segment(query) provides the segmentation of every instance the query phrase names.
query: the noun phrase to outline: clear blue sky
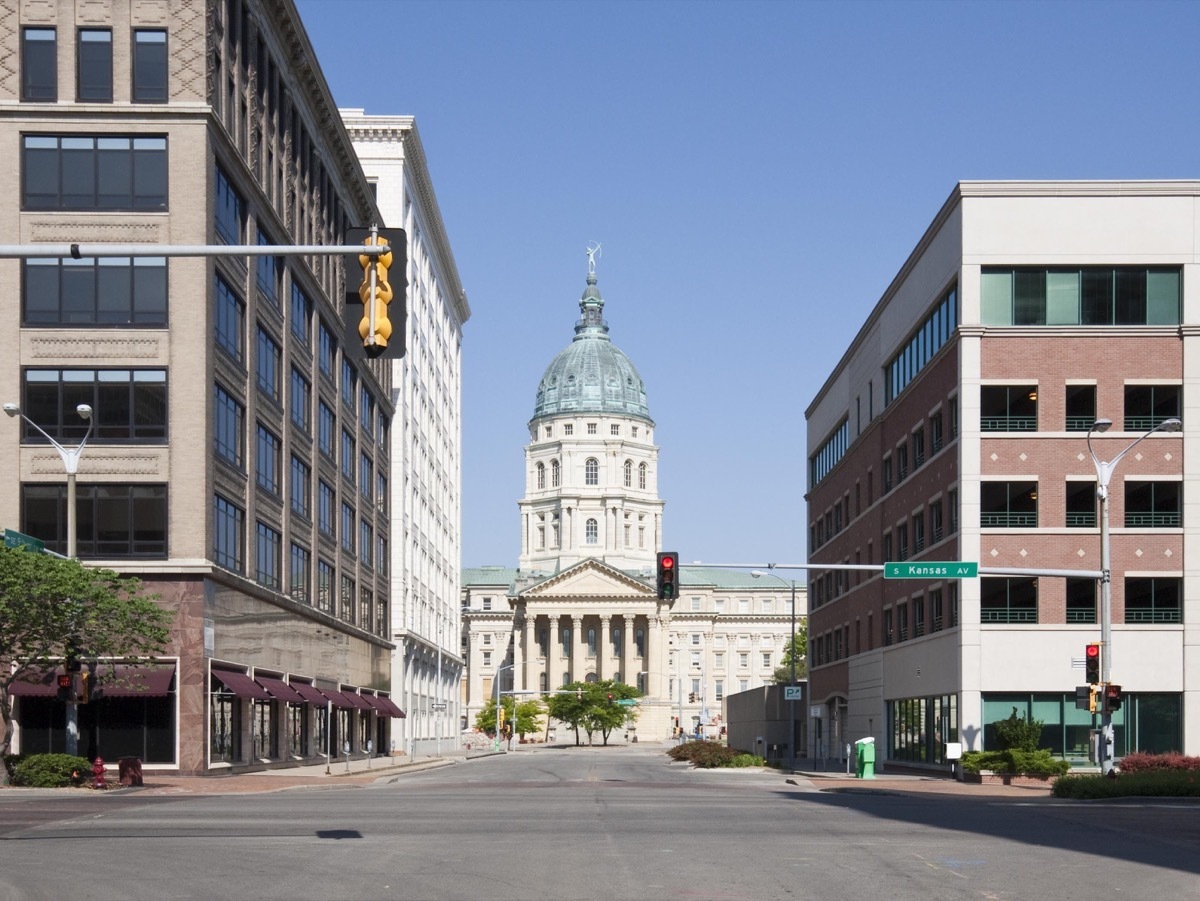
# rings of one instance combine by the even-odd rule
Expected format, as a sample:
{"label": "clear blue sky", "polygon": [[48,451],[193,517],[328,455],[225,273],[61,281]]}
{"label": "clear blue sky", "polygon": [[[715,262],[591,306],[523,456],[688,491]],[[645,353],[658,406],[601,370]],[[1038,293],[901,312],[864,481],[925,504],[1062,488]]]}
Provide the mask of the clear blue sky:
{"label": "clear blue sky", "polygon": [[640,368],[657,428],[666,549],[706,562],[802,562],[806,557],[805,409],[958,179],[1196,179],[1199,167],[1200,2],[1009,2],[577,2],[296,0],[337,104],[374,114],[416,116],[443,216],[473,312],[464,341],[463,565],[517,565],[526,428],[541,373],[572,336],[586,273],[586,244],[603,243],[597,272],[613,340]]}

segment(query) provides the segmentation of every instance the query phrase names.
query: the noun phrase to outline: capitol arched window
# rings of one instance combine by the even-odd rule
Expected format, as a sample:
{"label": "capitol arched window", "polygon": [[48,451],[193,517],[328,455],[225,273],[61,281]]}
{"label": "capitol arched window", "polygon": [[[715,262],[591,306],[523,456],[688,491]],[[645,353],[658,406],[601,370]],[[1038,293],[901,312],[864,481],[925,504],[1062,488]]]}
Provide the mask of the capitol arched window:
{"label": "capitol arched window", "polygon": [[588,458],[585,462],[585,485],[592,486],[598,485],[599,466],[598,461],[594,458]]}
{"label": "capitol arched window", "polygon": [[596,632],[594,628],[589,628],[586,635],[587,651],[588,656],[595,657],[596,655]]}
{"label": "capitol arched window", "polygon": [[624,487],[632,487],[632,470],[633,466],[631,460],[626,460],[624,464]]}
{"label": "capitol arched window", "polygon": [[639,489],[647,489],[647,465],[643,463],[639,465]]}
{"label": "capitol arched window", "polygon": [[560,486],[560,466],[559,461],[556,459],[551,461],[551,487],[556,488]]}
{"label": "capitol arched window", "polygon": [[585,537],[586,543],[593,545],[598,543],[598,523],[596,519],[592,518],[586,521],[585,528]]}
{"label": "capitol arched window", "polygon": [[539,489],[545,489],[545,468],[544,464],[539,462],[536,468],[536,487]]}

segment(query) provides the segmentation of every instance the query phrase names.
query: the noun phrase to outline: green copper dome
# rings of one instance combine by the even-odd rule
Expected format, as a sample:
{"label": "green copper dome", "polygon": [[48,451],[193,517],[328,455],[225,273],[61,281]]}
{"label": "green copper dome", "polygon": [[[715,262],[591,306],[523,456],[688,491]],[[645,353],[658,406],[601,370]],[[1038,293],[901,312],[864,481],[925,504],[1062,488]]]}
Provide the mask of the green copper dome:
{"label": "green copper dome", "polygon": [[594,269],[588,276],[588,285],[580,299],[581,319],[576,323],[574,340],[556,356],[546,369],[538,387],[533,421],[564,414],[605,414],[635,417],[650,421],[644,384],[632,362],[608,337],[608,326],[602,316],[604,302],[596,285]]}

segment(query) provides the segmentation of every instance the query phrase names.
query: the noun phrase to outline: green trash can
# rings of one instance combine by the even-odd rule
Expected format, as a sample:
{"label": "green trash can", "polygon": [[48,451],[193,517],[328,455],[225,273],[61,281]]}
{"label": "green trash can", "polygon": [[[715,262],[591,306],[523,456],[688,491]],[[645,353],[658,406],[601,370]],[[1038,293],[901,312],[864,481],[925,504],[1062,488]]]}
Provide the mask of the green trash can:
{"label": "green trash can", "polygon": [[856,777],[864,779],[874,779],[875,753],[874,740],[871,736],[855,742],[856,758]]}

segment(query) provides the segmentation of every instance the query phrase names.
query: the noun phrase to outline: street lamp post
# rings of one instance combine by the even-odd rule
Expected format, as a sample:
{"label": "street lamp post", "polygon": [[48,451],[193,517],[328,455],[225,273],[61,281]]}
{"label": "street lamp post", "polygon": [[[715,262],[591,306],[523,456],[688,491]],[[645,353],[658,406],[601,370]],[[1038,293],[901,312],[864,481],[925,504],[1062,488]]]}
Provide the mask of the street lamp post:
{"label": "street lamp post", "polygon": [[[793,688],[796,684],[796,650],[795,646],[796,632],[796,580],[786,580],[772,572],[754,570],[751,575],[756,578],[764,575],[768,575],[789,586],[791,594],[791,636],[789,650],[791,661],[790,683]],[[789,739],[789,769],[795,771],[795,749],[797,738],[795,700],[794,695],[789,701],[790,734]]]}
{"label": "street lamp post", "polygon": [[[87,431],[78,445],[72,448],[64,447],[24,413],[16,403],[4,403],[3,410],[10,417],[19,417],[40,433],[59,454],[65,468],[67,487],[67,558],[76,559],[77,539],[76,479],[80,458],[95,425],[92,415],[92,407],[86,404],[76,405],[76,413],[88,423]],[[67,702],[65,752],[77,757],[79,740],[78,711],[74,698]]]}
{"label": "street lamp post", "polygon": [[[1156,432],[1178,432],[1183,425],[1179,418],[1168,418],[1159,423],[1129,444],[1109,462],[1100,461],[1092,446],[1092,433],[1105,433],[1112,425],[1112,419],[1100,418],[1088,430],[1086,442],[1097,476],[1097,495],[1101,509],[1101,678],[1102,688],[1106,689],[1111,679],[1112,652],[1111,593],[1111,541],[1109,524],[1109,485],[1115,468],[1128,452],[1143,440]],[[1105,701],[1106,691],[1102,690],[1100,760],[1102,774],[1108,775],[1113,768],[1114,736],[1111,713]]]}
{"label": "street lamp post", "polygon": [[[515,663],[502,665],[496,670],[494,685],[494,695],[496,703],[495,709],[497,721],[495,742],[494,743],[494,750],[499,751],[501,747],[501,742],[499,722],[500,712],[500,702],[501,694],[500,690],[501,674],[506,669],[511,670],[515,668]],[[515,715],[515,699],[514,701],[514,717]]]}

